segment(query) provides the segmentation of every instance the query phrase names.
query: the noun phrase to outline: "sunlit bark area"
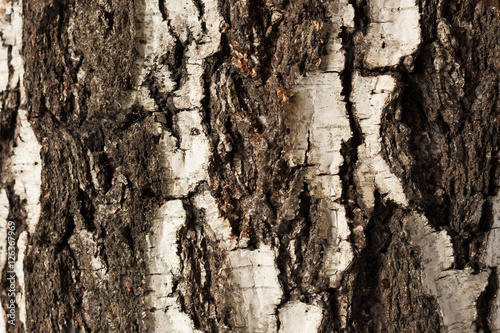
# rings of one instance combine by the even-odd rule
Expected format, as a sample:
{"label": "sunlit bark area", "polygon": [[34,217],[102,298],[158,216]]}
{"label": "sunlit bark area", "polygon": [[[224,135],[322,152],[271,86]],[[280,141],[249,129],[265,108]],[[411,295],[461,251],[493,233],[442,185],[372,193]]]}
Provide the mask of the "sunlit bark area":
{"label": "sunlit bark area", "polygon": [[259,333],[374,332],[500,332],[499,266],[500,260],[499,140],[500,6],[499,1],[443,0],[64,0],[5,0],[0,6],[0,176],[0,266],[2,270],[0,332],[246,332]]}

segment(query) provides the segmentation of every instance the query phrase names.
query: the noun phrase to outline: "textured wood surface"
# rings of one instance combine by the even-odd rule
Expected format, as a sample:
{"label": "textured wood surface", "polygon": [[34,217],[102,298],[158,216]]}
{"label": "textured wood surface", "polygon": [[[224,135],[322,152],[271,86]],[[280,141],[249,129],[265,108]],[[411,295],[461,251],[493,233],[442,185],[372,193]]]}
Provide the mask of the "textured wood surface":
{"label": "textured wood surface", "polygon": [[[500,332],[500,300],[497,269],[500,253],[498,188],[500,25],[498,1],[438,0],[258,0],[53,0],[10,0],[3,9],[0,54],[0,151],[1,175],[0,202],[0,239],[10,220],[16,222],[17,323],[15,328],[0,319],[0,332],[88,332]],[[3,267],[1,299],[3,312],[7,303],[7,251],[0,243],[0,262]]]}

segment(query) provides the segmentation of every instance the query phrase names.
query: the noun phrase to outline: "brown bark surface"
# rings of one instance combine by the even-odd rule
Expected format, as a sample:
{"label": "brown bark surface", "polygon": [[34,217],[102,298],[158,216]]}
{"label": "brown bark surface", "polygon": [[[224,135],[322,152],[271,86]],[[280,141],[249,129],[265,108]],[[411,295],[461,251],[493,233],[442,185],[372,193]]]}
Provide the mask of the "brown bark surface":
{"label": "brown bark surface", "polygon": [[[340,169],[342,199],[350,224],[354,258],[338,288],[331,288],[322,267],[326,243],[322,202],[313,196],[305,177],[307,165],[291,166],[286,157],[289,152],[292,92],[298,77],[321,68],[329,32],[328,2],[307,0],[219,1],[218,9],[223,19],[221,49],[203,62],[203,125],[210,143],[209,181],[202,183],[182,201],[188,220],[178,233],[178,252],[181,259],[181,274],[173,290],[197,329],[206,332],[238,332],[231,295],[227,254],[206,227],[206,212],[196,208],[192,198],[206,189],[215,197],[220,214],[229,221],[234,237],[248,238],[248,250],[267,244],[277,251],[276,263],[283,292],[281,305],[295,300],[320,306],[323,315],[319,332],[440,332],[444,327],[436,298],[426,292],[422,282],[422,252],[410,242],[405,226],[412,211],[423,212],[435,230],[445,230],[452,238],[456,269],[472,268],[475,274],[489,269],[480,259],[484,251],[486,236],[493,223],[492,200],[499,185],[498,157],[500,116],[499,85],[500,5],[496,2],[418,0],[422,40],[412,64],[374,70],[363,68],[364,36],[369,23],[368,4],[363,0],[350,1],[355,10],[355,28],[344,27],[341,36],[347,60],[340,76],[353,137],[341,147],[344,161]],[[156,209],[169,200],[169,181],[156,148],[160,138],[151,123],[155,122],[176,134],[175,115],[182,111],[175,106],[173,93],[163,93],[154,75],[147,76],[147,89],[157,108],[153,113],[139,105],[125,106],[124,100],[131,92],[141,55],[143,0],[24,0],[23,52],[25,64],[24,80],[29,118],[41,147],[42,169],[41,215],[34,235],[30,235],[25,261],[27,327],[17,326],[13,332],[148,332],[150,309],[144,298],[151,293],[148,276],[146,235],[150,233]],[[363,135],[352,111],[351,82],[355,70],[370,76],[387,73],[399,78],[394,100],[383,110],[382,123],[383,154],[392,172],[401,180],[409,203],[408,208],[386,200],[377,191],[374,210],[365,209],[354,174]],[[12,153],[19,98],[17,88],[0,95],[3,106],[0,116],[0,164]],[[178,37],[173,52],[163,55],[158,63],[169,67],[178,87],[186,80],[186,44]],[[477,329],[490,333],[488,320],[498,284],[494,267],[487,286],[477,303]],[[23,222],[26,218],[23,204],[8,182],[3,184],[10,200],[10,219]],[[105,279],[96,279],[93,258],[104,264]],[[347,307],[346,328],[340,319],[341,307]],[[80,237],[76,230],[85,230],[91,238]],[[357,225],[363,225],[362,234],[353,232]],[[165,13],[165,4],[160,0],[158,7]]]}

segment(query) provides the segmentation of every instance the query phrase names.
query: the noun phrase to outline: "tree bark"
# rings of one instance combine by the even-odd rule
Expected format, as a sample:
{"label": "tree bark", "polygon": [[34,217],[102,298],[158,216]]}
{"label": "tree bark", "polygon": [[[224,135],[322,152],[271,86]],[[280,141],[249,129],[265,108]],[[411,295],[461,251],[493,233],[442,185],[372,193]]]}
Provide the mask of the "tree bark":
{"label": "tree bark", "polygon": [[499,80],[500,6],[497,0],[254,0],[53,0],[4,0],[1,8],[0,83],[0,165],[0,263],[2,278],[0,332],[500,332],[499,270],[500,258]]}

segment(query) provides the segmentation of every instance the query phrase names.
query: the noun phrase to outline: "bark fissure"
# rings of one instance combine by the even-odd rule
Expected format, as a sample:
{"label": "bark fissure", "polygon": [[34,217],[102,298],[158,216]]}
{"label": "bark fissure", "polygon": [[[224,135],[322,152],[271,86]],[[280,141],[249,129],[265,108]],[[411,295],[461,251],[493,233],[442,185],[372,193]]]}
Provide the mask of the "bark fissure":
{"label": "bark fissure", "polygon": [[353,0],[349,2],[354,9],[354,29],[351,30],[347,27],[343,27],[341,35],[342,41],[342,47],[345,51],[345,64],[341,75],[342,79],[342,94],[345,99],[346,110],[348,115],[352,136],[343,146],[341,151],[344,161],[339,174],[343,182],[342,195],[342,201],[346,206],[347,217],[351,222],[349,225],[351,231],[350,240],[357,252],[364,248],[364,218],[362,215],[362,211],[357,203],[356,196],[356,184],[354,174],[358,158],[358,149],[364,139],[362,132],[353,112],[353,104],[351,100],[353,76],[355,71],[356,47],[354,40],[356,36],[365,31],[367,24],[368,17],[365,12],[366,3],[360,3]]}

